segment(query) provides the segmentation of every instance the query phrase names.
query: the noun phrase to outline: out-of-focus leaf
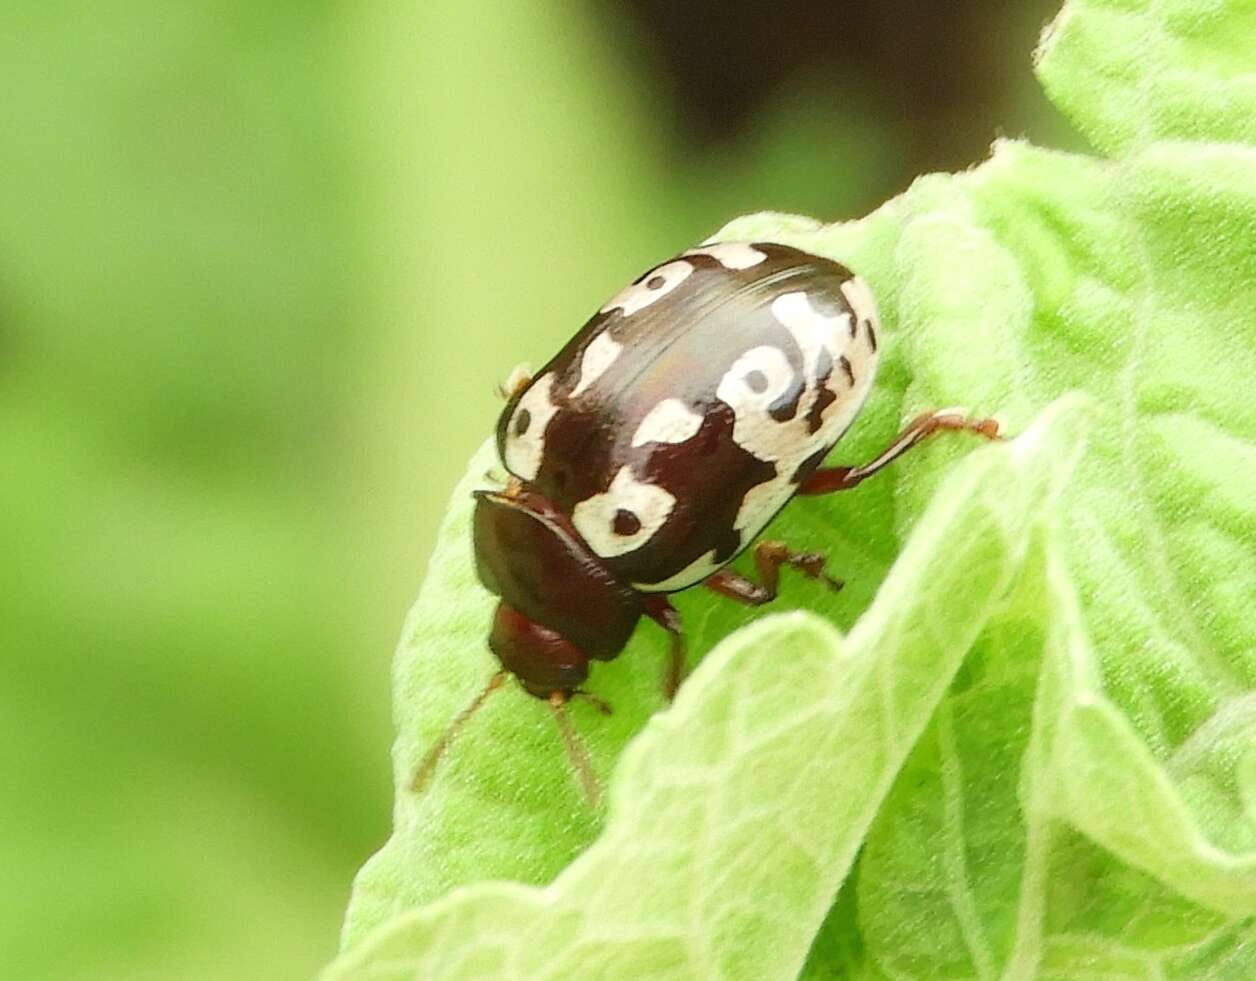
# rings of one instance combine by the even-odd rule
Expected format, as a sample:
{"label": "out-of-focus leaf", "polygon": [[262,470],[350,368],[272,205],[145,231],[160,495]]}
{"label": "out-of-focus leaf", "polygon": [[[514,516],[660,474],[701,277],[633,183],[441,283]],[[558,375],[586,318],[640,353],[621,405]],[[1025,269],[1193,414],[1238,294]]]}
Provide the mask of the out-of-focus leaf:
{"label": "out-of-focus leaf", "polygon": [[1096,147],[1110,154],[1136,151],[1157,140],[1196,140],[1256,144],[1256,75],[1253,71],[1253,49],[1256,44],[1256,6],[1247,0],[1071,0],[1044,35],[1036,57],[1038,74],[1052,100],[1071,117]]}

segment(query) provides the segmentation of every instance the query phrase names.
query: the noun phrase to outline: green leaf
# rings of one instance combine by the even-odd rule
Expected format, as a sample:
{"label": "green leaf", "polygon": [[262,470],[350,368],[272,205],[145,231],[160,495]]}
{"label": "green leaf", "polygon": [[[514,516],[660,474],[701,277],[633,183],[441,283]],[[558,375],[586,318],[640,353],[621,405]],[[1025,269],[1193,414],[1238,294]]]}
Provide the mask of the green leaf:
{"label": "green leaf", "polygon": [[[692,977],[712,969],[731,977],[788,977],[797,973],[835,892],[893,779],[981,627],[1003,599],[1076,456],[1084,414],[1074,403],[1061,405],[1012,445],[984,449],[946,481],[872,605],[846,639],[816,616],[805,613],[766,617],[723,642],[688,680],[672,710],[656,714],[625,755],[615,777],[606,829],[596,843],[544,890],[499,883],[465,889],[424,910],[398,918],[340,961],[328,977],[353,977],[370,968],[372,976],[471,977]],[[815,828],[841,829],[837,835],[815,835]]]}
{"label": "green leaf", "polygon": [[1256,6],[1247,0],[1071,0],[1044,35],[1036,58],[1037,74],[1054,102],[1066,112],[1096,147],[1111,155],[1138,150],[1157,140],[1207,140],[1256,144],[1256,75],[1253,71],[1253,50],[1256,45]]}
{"label": "green leaf", "polygon": [[[644,627],[621,658],[598,669],[593,686],[617,706],[615,718],[576,717],[603,775],[638,729],[616,778],[605,829],[580,804],[543,706],[517,692],[496,697],[454,749],[425,798],[399,793],[394,837],[359,875],[336,976],[489,973],[789,977],[801,970],[805,977],[1250,977],[1256,968],[1256,449],[1256,142],[1239,112],[1256,49],[1230,43],[1252,20],[1243,5],[1069,4],[1038,63],[1050,91],[1113,161],[1000,142],[988,163],[961,175],[930,175],[863,221],[834,225],[767,213],[736,220],[715,237],[777,240],[847,262],[871,282],[886,321],[882,375],[859,423],[833,458],[868,460],[915,410],[949,403],[1001,414],[1019,441],[976,451],[961,439],[937,440],[886,475],[850,493],[793,503],[771,526],[773,537],[827,551],[849,587],[839,596],[791,579],[777,606],[807,609],[846,635],[795,619],[763,620],[703,594],[680,595],[695,661],[725,640],[697,669],[672,712],[656,717],[662,640]],[[494,669],[482,643],[491,601],[473,582],[467,528],[470,479],[460,488],[397,658],[397,779],[402,787],[417,758]],[[1088,395],[1093,428],[1082,453],[1080,410],[1056,401],[1070,390]],[[1100,30],[1112,18],[1157,40],[1145,65],[1131,54],[1143,37]],[[1186,126],[1166,105],[1197,107]],[[548,888],[483,884],[495,877]],[[490,465],[486,448],[469,473]]]}

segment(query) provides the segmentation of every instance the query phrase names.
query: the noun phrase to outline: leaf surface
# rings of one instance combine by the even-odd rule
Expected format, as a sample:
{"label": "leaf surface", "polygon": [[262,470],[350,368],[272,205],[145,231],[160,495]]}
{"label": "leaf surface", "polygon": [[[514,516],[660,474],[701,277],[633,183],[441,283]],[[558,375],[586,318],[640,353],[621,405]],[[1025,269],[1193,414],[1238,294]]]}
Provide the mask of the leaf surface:
{"label": "leaf surface", "polygon": [[948,479],[871,606],[847,638],[812,613],[765,616],[720,644],[686,683],[673,708],[655,715],[629,749],[615,774],[606,828],[598,841],[546,888],[527,888],[511,883],[477,883],[415,913],[403,914],[344,956],[327,977],[502,977],[692,977],[710,973],[747,979],[796,976],[826,911],[887,791],[970,646],[1017,576],[1032,540],[1080,447],[1085,414],[1075,401],[1056,406],[1015,443],[984,449]]}

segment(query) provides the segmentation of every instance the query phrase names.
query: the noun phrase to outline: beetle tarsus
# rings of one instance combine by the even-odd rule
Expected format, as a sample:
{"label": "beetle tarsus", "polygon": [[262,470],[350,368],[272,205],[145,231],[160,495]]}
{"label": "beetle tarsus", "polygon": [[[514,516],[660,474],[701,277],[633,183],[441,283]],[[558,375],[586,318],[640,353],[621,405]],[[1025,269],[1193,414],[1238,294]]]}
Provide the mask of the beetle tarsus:
{"label": "beetle tarsus", "polygon": [[779,595],[779,577],[781,567],[788,565],[810,578],[824,583],[833,591],[840,591],[845,584],[842,580],[829,576],[825,571],[827,559],[821,552],[795,552],[779,541],[768,540],[760,543],[754,547],[754,558],[760,581],[757,582],[730,569],[722,569],[711,576],[704,582],[707,587],[718,594],[750,606],[761,606],[773,600]]}

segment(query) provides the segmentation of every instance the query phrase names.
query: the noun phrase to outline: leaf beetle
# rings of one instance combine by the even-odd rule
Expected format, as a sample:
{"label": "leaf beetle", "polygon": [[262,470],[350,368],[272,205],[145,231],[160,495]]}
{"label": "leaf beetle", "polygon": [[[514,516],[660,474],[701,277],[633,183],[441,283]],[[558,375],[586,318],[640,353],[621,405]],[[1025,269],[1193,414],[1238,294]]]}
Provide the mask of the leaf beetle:
{"label": "leaf beetle", "polygon": [[[503,489],[477,491],[472,534],[477,575],[499,599],[488,641],[502,668],[434,745],[415,773],[413,788],[420,789],[457,730],[511,674],[528,693],[550,704],[587,794],[595,796],[596,784],[562,707],[576,696],[610,709],[583,688],[592,663],[617,657],[644,616],[671,635],[664,689],[670,698],[681,679],[684,654],[680,618],[667,595],[701,584],[743,604],[760,605],[775,598],[783,565],[841,588],[824,574],[825,556],[754,538],[792,497],[852,489],[934,432],[966,430],[994,440],[1000,435],[995,419],[970,419],[960,410],[929,411],[916,417],[880,454],[862,466],[823,466],[823,462],[857,416],[872,386],[878,362],[880,321],[866,282],[835,261],[772,242],[725,242],[698,246],[647,271],[603,305],[538,373],[512,375],[496,430],[498,456],[509,476]],[[726,568],[730,561],[753,544],[757,581]]]}

